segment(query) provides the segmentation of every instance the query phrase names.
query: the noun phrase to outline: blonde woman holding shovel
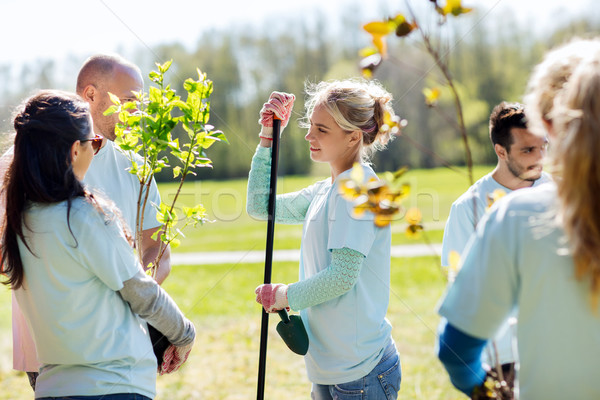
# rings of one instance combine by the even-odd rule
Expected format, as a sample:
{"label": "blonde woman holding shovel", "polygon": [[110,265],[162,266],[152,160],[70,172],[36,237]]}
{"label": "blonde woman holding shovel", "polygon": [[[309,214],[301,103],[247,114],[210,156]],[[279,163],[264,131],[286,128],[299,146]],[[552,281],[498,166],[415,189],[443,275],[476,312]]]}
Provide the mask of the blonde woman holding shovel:
{"label": "blonde woman holding shovel", "polygon": [[[276,222],[303,225],[300,262],[300,281],[292,284],[263,284],[256,289],[257,301],[270,313],[289,307],[300,312],[308,333],[310,346],[305,358],[308,377],[312,384],[312,398],[317,400],[354,398],[359,393],[363,399],[396,399],[400,387],[401,373],[399,356],[391,335],[391,323],[385,318],[389,300],[391,231],[389,227],[375,228],[372,215],[353,217],[352,204],[343,199],[339,191],[340,180],[347,178],[354,163],[362,163],[366,180],[378,177],[368,164],[369,154],[385,146],[390,137],[381,131],[385,112],[393,113],[390,94],[377,83],[358,80],[320,82],[307,88],[306,116],[308,131],[305,137],[312,160],[330,164],[331,177],[297,192],[277,196]],[[248,185],[247,212],[255,218],[266,219],[270,172],[273,117],[280,119],[282,128],[288,124],[294,99],[292,94],[274,92],[260,112],[260,143],[253,158]]]}

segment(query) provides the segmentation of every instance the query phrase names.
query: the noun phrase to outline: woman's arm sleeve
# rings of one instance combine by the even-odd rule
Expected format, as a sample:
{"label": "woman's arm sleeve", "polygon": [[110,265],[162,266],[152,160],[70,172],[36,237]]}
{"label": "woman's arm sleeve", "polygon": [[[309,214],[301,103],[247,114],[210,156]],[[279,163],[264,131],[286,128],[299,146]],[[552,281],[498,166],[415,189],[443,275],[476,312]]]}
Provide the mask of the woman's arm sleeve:
{"label": "woman's arm sleeve", "polygon": [[486,340],[480,339],[467,334],[457,329],[453,326],[443,317],[439,327],[439,333],[437,349],[437,355],[447,371],[453,385],[468,396],[470,396],[474,388],[482,384],[485,380],[486,372],[482,367],[481,356],[487,342]]}
{"label": "woman's arm sleeve", "polygon": [[331,250],[331,264],[325,269],[313,276],[305,280],[289,285],[287,294],[290,307],[295,310],[299,310],[322,303],[342,295],[350,290],[356,284],[365,258],[363,254],[355,250],[347,248]]}
{"label": "woman's arm sleeve", "polygon": [[172,345],[179,346],[184,346],[193,342],[195,338],[195,329],[193,323],[186,318],[172,299],[152,278],[144,273],[141,269],[137,274],[123,283],[123,287],[119,292],[123,299],[128,302],[133,312],[137,314],[149,323],[165,336]]}
{"label": "woman's arm sleeve", "polygon": [[[251,168],[248,181],[246,206],[247,212],[251,217],[263,220],[268,219],[268,201],[270,181],[271,157],[271,149],[259,146],[252,160]],[[275,218],[276,222],[286,224],[300,224],[304,222],[304,218],[310,204],[310,200],[307,196],[307,191],[301,191],[276,196],[276,214]]]}

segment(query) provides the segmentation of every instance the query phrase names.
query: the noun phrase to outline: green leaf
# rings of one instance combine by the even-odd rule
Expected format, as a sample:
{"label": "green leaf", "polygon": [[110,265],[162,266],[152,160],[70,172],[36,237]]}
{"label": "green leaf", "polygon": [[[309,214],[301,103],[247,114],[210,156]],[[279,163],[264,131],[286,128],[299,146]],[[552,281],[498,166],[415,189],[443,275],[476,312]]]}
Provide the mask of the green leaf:
{"label": "green leaf", "polygon": [[224,141],[225,143],[229,144],[229,143],[225,135],[222,131],[219,130],[215,131],[211,131],[209,135],[218,140]]}
{"label": "green leaf", "polygon": [[112,103],[116,105],[120,105],[121,103],[120,98],[114,94],[110,92],[108,92],[109,97]]}
{"label": "green leaf", "polygon": [[162,99],[162,93],[159,88],[154,87],[150,87],[149,90],[149,97],[150,101],[156,103],[160,103]]}
{"label": "green leaf", "polygon": [[106,116],[108,116],[113,114],[117,112],[120,108],[118,105],[110,105],[112,106],[108,107],[106,111],[104,111],[103,115]]}
{"label": "green leaf", "polygon": [[161,65],[157,64],[157,68],[158,67],[160,72],[163,74],[167,72],[171,65],[173,60],[172,59],[168,61]]}
{"label": "green leaf", "polygon": [[173,168],[173,178],[177,178],[181,173],[182,169],[180,166],[177,166]]}

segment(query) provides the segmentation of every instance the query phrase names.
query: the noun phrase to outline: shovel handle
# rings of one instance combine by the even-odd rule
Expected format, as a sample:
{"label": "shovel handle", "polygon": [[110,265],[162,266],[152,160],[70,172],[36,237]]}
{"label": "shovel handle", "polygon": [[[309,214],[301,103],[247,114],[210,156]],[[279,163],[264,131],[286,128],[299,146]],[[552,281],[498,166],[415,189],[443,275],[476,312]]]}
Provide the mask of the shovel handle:
{"label": "shovel handle", "polygon": [[286,309],[285,308],[280,310],[279,309],[278,313],[281,319],[284,323],[284,324],[288,324],[290,321],[288,313]]}
{"label": "shovel handle", "polygon": [[[277,173],[279,153],[279,144],[281,125],[281,121],[274,117],[273,124],[273,141],[271,151],[272,156],[271,165],[270,183],[268,203],[268,212],[267,233],[264,276],[264,284],[271,283],[272,262],[273,254],[273,244],[275,224],[275,217]],[[262,308],[261,333],[259,355],[258,377],[257,388],[257,400],[263,400],[266,374],[266,363],[269,314],[265,312]]]}

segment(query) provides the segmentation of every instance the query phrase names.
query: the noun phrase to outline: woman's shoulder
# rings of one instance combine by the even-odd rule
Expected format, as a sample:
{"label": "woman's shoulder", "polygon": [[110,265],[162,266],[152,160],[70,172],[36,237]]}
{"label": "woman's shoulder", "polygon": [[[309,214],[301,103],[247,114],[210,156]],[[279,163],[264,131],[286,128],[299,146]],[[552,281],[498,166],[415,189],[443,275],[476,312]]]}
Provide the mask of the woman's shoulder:
{"label": "woman's shoulder", "polygon": [[496,202],[490,211],[495,212],[504,218],[522,218],[527,216],[546,215],[555,211],[558,205],[557,188],[553,182],[549,182],[534,187],[519,189],[510,193]]}

